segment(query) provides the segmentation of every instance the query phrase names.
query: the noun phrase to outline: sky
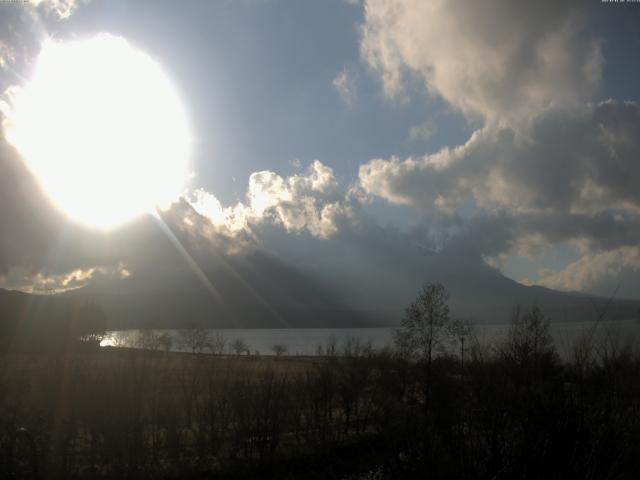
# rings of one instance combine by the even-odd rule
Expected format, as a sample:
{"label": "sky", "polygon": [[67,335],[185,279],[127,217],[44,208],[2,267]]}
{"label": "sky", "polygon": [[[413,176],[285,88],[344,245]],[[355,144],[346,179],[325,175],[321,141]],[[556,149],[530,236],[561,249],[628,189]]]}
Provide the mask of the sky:
{"label": "sky", "polygon": [[[640,75],[640,4],[631,2],[488,0],[481,2],[449,2],[444,0],[208,1],[113,1],[38,0],[0,3],[0,90],[5,112],[11,109],[12,93],[28,84],[43,40],[62,42],[106,33],[123,38],[158,62],[183,104],[192,137],[189,180],[164,217],[182,242],[217,255],[238,257],[260,248],[294,265],[363,283],[385,274],[385,262],[404,265],[396,256],[427,251],[453,260],[485,265],[522,284],[601,295],[640,299],[640,102],[638,86]],[[84,286],[99,278],[128,279],[163,257],[162,230],[149,218],[137,219],[104,234],[70,219],[45,197],[11,142],[0,142],[0,286],[28,291],[57,291]],[[403,267],[394,269],[394,281],[403,285]],[[11,116],[3,112],[3,125]]]}

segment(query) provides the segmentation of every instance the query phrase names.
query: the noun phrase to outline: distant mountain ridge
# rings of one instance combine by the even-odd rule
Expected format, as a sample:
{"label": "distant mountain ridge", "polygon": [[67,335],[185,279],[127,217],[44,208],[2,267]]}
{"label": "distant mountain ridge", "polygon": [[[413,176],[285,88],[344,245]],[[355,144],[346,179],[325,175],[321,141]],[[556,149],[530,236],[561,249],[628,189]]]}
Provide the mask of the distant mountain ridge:
{"label": "distant mountain ridge", "polygon": [[68,346],[79,338],[108,328],[108,323],[100,307],[96,304],[87,302],[83,299],[71,299],[58,295],[42,295],[32,294],[11,290],[0,289],[0,348],[35,349],[58,348]]}
{"label": "distant mountain ridge", "polygon": [[[509,321],[515,307],[537,304],[553,322],[594,320],[606,310],[606,317],[613,319],[637,318],[640,311],[640,301],[603,297],[575,292],[563,292],[539,286],[527,286],[514,281],[476,257],[449,251],[435,251],[413,242],[404,235],[381,229],[363,234],[349,234],[330,240],[319,240],[305,249],[295,247],[303,242],[287,243],[287,258],[308,274],[328,282],[343,294],[349,303],[384,324],[398,324],[406,306],[415,298],[423,282],[441,282],[450,293],[449,302],[453,316],[479,323],[500,323]],[[270,247],[276,248],[276,241]]]}
{"label": "distant mountain ridge", "polygon": [[15,317],[30,330],[62,324],[72,305],[90,304],[99,306],[105,314],[110,329],[206,327],[211,328],[304,328],[367,327],[397,324],[409,302],[413,299],[423,281],[439,281],[449,289],[453,316],[481,323],[497,323],[507,321],[515,306],[536,303],[553,321],[593,320],[606,308],[607,319],[634,319],[640,310],[640,301],[604,298],[522,285],[508,278],[489,266],[439,254],[432,254],[414,257],[409,269],[399,257],[393,265],[377,266],[387,274],[354,272],[350,278],[348,262],[332,281],[333,261],[341,262],[341,258],[326,257],[323,270],[308,265],[295,267],[262,250],[250,255],[207,264],[199,276],[189,269],[153,269],[137,272],[129,278],[94,283],[82,288],[55,295],[36,295],[0,289],[0,322]]}
{"label": "distant mountain ridge", "polygon": [[206,281],[192,271],[179,270],[162,275],[155,272],[141,272],[128,279],[120,280],[118,287],[94,285],[62,294],[62,297],[87,300],[102,306],[113,328],[161,327],[176,328],[187,326],[203,326],[211,328],[284,328],[376,326],[380,323],[347,304],[325,284],[307,275],[263,252],[257,252],[248,257],[237,258],[210,264],[202,270]]}

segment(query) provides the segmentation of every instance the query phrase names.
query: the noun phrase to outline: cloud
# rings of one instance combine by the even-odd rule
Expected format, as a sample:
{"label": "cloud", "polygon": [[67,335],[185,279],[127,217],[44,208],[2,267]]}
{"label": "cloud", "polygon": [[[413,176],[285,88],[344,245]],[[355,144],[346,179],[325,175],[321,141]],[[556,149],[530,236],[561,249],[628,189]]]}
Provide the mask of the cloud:
{"label": "cloud", "polygon": [[40,50],[42,44],[50,35],[50,31],[55,30],[58,22],[66,20],[82,5],[87,4],[91,0],[25,0],[4,2],[0,3],[2,14],[0,21],[0,94],[5,96],[6,90],[23,82],[25,77],[30,70],[31,64]]}
{"label": "cloud", "polygon": [[486,127],[475,132],[465,145],[416,158],[374,159],[361,166],[359,172],[360,184],[365,191],[394,203],[417,206],[426,210],[452,211],[470,197],[478,207],[488,211],[505,210],[520,214],[557,215],[595,214],[615,210],[627,217],[636,217],[640,212],[640,192],[635,186],[634,178],[640,178],[640,163],[636,162],[640,148],[640,105],[634,102],[607,101],[573,109],[550,109],[533,118],[528,129],[521,134],[507,128],[497,129]]}
{"label": "cloud", "polygon": [[66,19],[72,15],[81,3],[87,4],[89,0],[28,0],[28,4],[38,10],[42,11],[47,15],[53,15],[56,19],[61,20]]}
{"label": "cloud", "polygon": [[[381,75],[386,93],[396,96],[406,90],[406,76],[417,75],[428,91],[438,94],[465,113],[482,116],[487,121],[464,144],[419,157],[372,159],[359,168],[359,182],[364,191],[395,203],[416,206],[422,210],[451,213],[465,201],[472,198],[477,208],[491,212],[590,214],[615,209],[634,215],[640,211],[640,196],[629,180],[640,173],[636,159],[640,146],[640,108],[637,103],[609,101],[593,104],[577,102],[591,96],[600,81],[602,60],[598,43],[580,32],[586,13],[579,2],[517,2],[496,0],[481,4],[465,5],[442,1],[426,2],[408,0],[370,1],[366,3],[361,45],[362,57]],[[430,124],[412,129],[413,137],[433,132]]]}
{"label": "cloud", "polygon": [[84,269],[78,268],[59,274],[55,274],[39,271],[34,273],[23,267],[13,267],[4,275],[0,275],[0,284],[8,286],[12,288],[30,293],[45,294],[54,294],[82,288],[93,282],[107,278],[126,279],[132,274],[125,264],[119,263],[111,266],[97,266]]}
{"label": "cloud", "polygon": [[189,203],[197,213],[207,218],[215,228],[227,230],[230,234],[247,229],[247,220],[246,215],[250,213],[243,204],[239,204],[235,207],[230,207],[224,208],[218,199],[212,194],[203,189],[197,189],[190,196]]}
{"label": "cloud", "polygon": [[437,124],[432,120],[428,120],[420,124],[412,126],[409,131],[409,139],[416,141],[426,141],[430,140],[433,136],[437,134],[438,130]]}
{"label": "cloud", "polygon": [[[184,261],[176,252],[176,247],[151,217],[143,218],[121,227],[111,235],[106,236],[69,221],[50,204],[14,148],[0,136],[0,223],[3,233],[0,237],[0,285],[30,291],[51,289],[55,292],[78,287],[97,279],[108,265],[126,264],[128,270],[135,273],[159,262],[168,263],[176,270],[184,269]],[[357,221],[362,213],[355,197],[340,184],[332,169],[316,160],[305,171],[284,177],[269,171],[256,172],[250,178],[245,202],[225,207],[211,194],[201,188],[161,212],[162,221],[190,253],[206,264],[207,258],[249,254],[259,248],[260,242],[256,232],[262,226],[277,225],[287,232],[298,233],[306,232],[319,238],[326,238],[337,233],[341,228]]]}
{"label": "cloud", "polygon": [[495,161],[494,155],[499,146],[500,138],[495,135],[493,130],[487,129],[476,131],[466,144],[452,149],[446,146],[438,152],[420,157],[410,157],[403,160],[396,156],[386,159],[373,159],[359,167],[359,183],[366,193],[380,197],[392,203],[416,206],[424,210],[439,210],[450,211],[461,203],[467,195],[471,194],[473,184],[478,176],[487,176],[487,167]]}
{"label": "cloud", "polygon": [[[360,48],[362,58],[380,78],[385,92],[391,98],[405,98],[417,91],[443,98],[475,124],[481,125],[465,143],[420,156],[371,159],[359,168],[359,185],[365,194],[419,209],[429,222],[448,217],[450,226],[443,230],[446,249],[488,259],[511,253],[534,255],[557,243],[571,241],[584,256],[566,269],[541,276],[542,284],[590,288],[611,272],[634,270],[631,251],[637,244],[640,225],[640,194],[632,179],[640,178],[640,107],[637,103],[611,100],[593,103],[602,79],[603,58],[600,40],[589,35],[586,27],[591,7],[582,2],[534,2],[498,0],[468,4],[435,0],[427,3],[417,0],[368,0],[365,5]],[[457,213],[463,205],[473,205],[470,219],[463,220]]]}
{"label": "cloud", "polygon": [[405,95],[407,84],[412,82],[422,86],[427,92],[440,96],[469,116],[479,116],[488,121],[518,121],[530,112],[554,105],[572,103],[591,96],[599,85],[602,67],[602,56],[599,42],[581,34],[585,13],[583,1],[556,2],[546,0],[537,2],[505,0],[465,3],[442,0],[368,0],[364,8],[365,18],[362,26],[361,55],[365,62],[381,76],[386,94],[392,97]]}
{"label": "cloud", "polygon": [[356,88],[357,77],[356,73],[346,67],[344,67],[336,76],[332,82],[332,84],[338,93],[341,99],[347,107],[352,108],[354,107],[357,97],[357,86]]}
{"label": "cloud", "polygon": [[223,207],[216,197],[201,189],[194,192],[189,201],[194,210],[208,219],[215,228],[216,233],[223,232],[232,235],[241,232],[251,232],[253,226],[266,222],[271,222],[282,226],[287,232],[298,233],[305,231],[316,237],[327,238],[337,233],[342,223],[356,222],[361,214],[358,201],[347,191],[340,186],[332,169],[315,159],[304,173],[283,177],[271,171],[254,172],[250,177],[248,190],[246,195],[247,203],[239,203],[231,207]]}
{"label": "cloud", "polygon": [[640,246],[625,246],[614,250],[590,252],[560,270],[544,269],[540,272],[540,278],[536,280],[524,279],[521,283],[542,285],[550,288],[571,291],[589,291],[598,290],[604,279],[615,282],[625,271],[640,272]]}
{"label": "cloud", "polygon": [[0,21],[0,94],[4,95],[6,90],[13,85],[22,83],[24,72],[28,71],[29,64],[35,57],[46,34],[36,13],[30,5],[20,2],[3,2],[0,6],[2,14]]}
{"label": "cloud", "polygon": [[[274,225],[282,232],[306,235],[325,240],[365,221],[361,204],[373,196],[419,209],[428,225],[414,237],[454,258],[494,258],[509,252],[532,256],[554,244],[568,241],[579,247],[583,257],[566,268],[542,273],[540,283],[561,288],[596,288],[599,278],[636,267],[633,251],[640,236],[640,194],[635,184],[640,175],[640,107],[634,102],[607,101],[589,104],[600,86],[603,62],[600,41],[587,35],[585,2],[491,0],[481,3],[409,0],[365,1],[360,48],[362,59],[380,77],[387,96],[399,98],[419,92],[440,97],[465,115],[476,130],[464,144],[408,158],[373,158],[360,167],[357,185],[345,185],[327,165],[315,160],[307,169],[288,176],[267,170],[251,174],[244,201],[225,206],[211,193],[199,188],[161,214],[163,219],[189,251],[201,254],[239,255],[260,247],[262,230]],[[77,285],[102,273],[97,266],[124,264],[135,274],[139,265],[158,263],[176,249],[148,218],[106,241],[69,224],[51,207],[10,147],[0,143],[0,274],[20,285]],[[43,34],[17,13],[3,19],[14,26],[0,34],[0,68],[20,71],[38,47]],[[38,14],[56,21],[68,17],[81,1],[34,1],[28,19]],[[352,109],[357,101],[357,75],[346,65],[331,82],[343,102]],[[438,131],[434,122],[428,121],[410,128],[409,139],[427,141]],[[373,228],[358,239],[356,250],[381,233]],[[382,256],[386,245],[382,240],[367,262],[373,263]],[[472,213],[462,218],[459,208],[472,204]],[[5,74],[2,85],[17,80]],[[408,272],[414,260],[406,259]]]}
{"label": "cloud", "polygon": [[223,209],[219,202],[214,196],[203,190],[199,190],[191,200],[183,198],[173,204],[166,211],[162,212],[162,218],[167,226],[188,251],[195,251],[201,255],[212,254],[226,256],[244,254],[254,250],[257,244],[255,237],[244,218],[233,218],[235,211],[239,211],[242,216],[245,212],[244,206]]}
{"label": "cloud", "polygon": [[249,190],[247,196],[253,215],[248,218],[260,220],[270,218],[281,225],[289,232],[299,233],[305,230],[317,237],[326,238],[336,233],[341,222],[355,220],[359,213],[356,202],[340,187],[332,169],[315,159],[308,168],[306,174],[297,174],[284,178],[272,172],[266,171],[252,174],[249,181]]}
{"label": "cloud", "polygon": [[15,50],[4,42],[0,40],[0,69],[4,69],[14,64],[16,60],[16,55]]}

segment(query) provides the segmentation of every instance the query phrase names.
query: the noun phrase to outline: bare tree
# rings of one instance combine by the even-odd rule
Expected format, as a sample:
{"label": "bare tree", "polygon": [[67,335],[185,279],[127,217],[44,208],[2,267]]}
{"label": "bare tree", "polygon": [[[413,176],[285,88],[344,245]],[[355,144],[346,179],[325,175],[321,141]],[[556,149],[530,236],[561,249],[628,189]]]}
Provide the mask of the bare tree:
{"label": "bare tree", "polygon": [[192,353],[202,353],[208,349],[212,349],[212,338],[210,330],[200,327],[196,327],[194,328],[184,329],[179,331],[179,343],[182,349],[189,351]]}
{"label": "bare tree", "polygon": [[447,303],[449,295],[444,286],[438,283],[425,283],[417,297],[405,311],[405,315],[401,321],[401,327],[395,331],[394,342],[401,352],[408,357],[431,363],[434,353],[444,350],[446,341],[451,339],[452,334],[449,313],[449,307]]}
{"label": "bare tree", "polygon": [[212,353],[219,355],[223,354],[226,343],[226,340],[221,332],[217,331],[213,335],[211,339],[211,347]]}
{"label": "bare tree", "polygon": [[446,342],[451,339],[450,310],[447,302],[450,295],[441,283],[425,283],[415,300],[407,307],[399,329],[395,331],[394,341],[401,354],[408,359],[414,359],[424,365],[424,407],[426,412],[429,407],[429,400],[431,393],[432,364],[435,353],[444,351]]}
{"label": "bare tree", "polygon": [[287,349],[288,350],[286,346],[279,344],[277,344],[272,346],[272,350],[273,352],[278,358],[287,353]]}
{"label": "bare tree", "polygon": [[453,345],[458,344],[460,348],[460,357],[461,367],[464,367],[465,345],[468,345],[468,340],[473,337],[474,333],[473,324],[465,320],[455,319],[448,324],[448,331]]}
{"label": "bare tree", "polygon": [[517,364],[523,365],[532,361],[547,360],[554,360],[557,355],[553,339],[550,328],[550,320],[545,316],[540,308],[534,305],[531,310],[523,312],[520,307],[516,307],[512,315],[511,326],[508,335],[507,341],[502,348],[503,355]]}
{"label": "bare tree", "polygon": [[230,347],[231,349],[236,355],[240,355],[246,352],[250,352],[248,344],[241,338],[237,338],[231,343]]}

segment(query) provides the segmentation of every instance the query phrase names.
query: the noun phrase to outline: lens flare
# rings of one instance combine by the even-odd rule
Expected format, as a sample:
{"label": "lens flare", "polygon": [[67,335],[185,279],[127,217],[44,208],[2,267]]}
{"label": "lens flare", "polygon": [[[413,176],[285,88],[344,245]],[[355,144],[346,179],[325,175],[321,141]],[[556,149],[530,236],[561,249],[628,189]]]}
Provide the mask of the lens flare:
{"label": "lens flare", "polygon": [[145,53],[131,46],[125,39],[102,33],[90,39],[66,42],[47,41],[42,47],[32,78],[14,94],[5,127],[7,139],[15,146],[53,204],[71,218],[96,228],[110,229],[178,199],[188,178],[190,138],[186,117],[181,102],[160,66]]}

